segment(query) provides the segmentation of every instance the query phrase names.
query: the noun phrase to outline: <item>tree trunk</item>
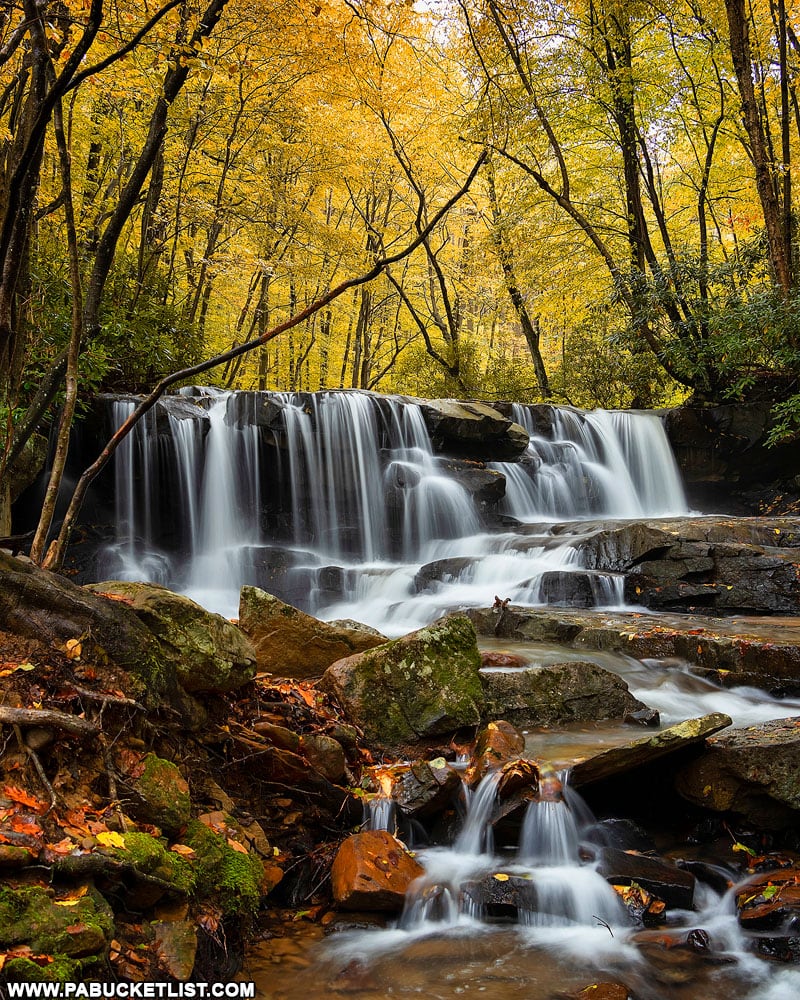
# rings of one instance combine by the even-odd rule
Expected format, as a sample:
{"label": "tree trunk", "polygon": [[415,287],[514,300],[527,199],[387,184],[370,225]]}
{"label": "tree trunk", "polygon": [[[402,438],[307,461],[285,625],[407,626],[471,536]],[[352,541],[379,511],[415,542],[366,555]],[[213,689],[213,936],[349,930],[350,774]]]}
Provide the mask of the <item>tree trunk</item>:
{"label": "tree trunk", "polygon": [[776,189],[773,171],[774,166],[768,154],[764,126],[756,98],[752,72],[752,56],[747,15],[744,0],[725,0],[730,36],[730,49],[742,105],[742,116],[750,145],[756,176],[756,185],[765,225],[771,263],[775,280],[784,298],[788,299],[793,287],[791,259],[787,253],[787,239],[783,229],[780,203]]}

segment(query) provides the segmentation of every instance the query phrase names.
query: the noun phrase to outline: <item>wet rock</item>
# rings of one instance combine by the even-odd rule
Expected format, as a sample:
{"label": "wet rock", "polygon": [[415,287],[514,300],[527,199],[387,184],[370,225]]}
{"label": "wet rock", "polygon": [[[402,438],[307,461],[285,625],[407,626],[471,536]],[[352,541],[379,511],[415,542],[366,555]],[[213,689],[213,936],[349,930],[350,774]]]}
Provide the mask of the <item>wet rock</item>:
{"label": "wet rock", "polygon": [[191,801],[188,783],[174,764],[150,752],[140,760],[127,762],[127,782],[133,797],[131,808],[134,817],[158,827],[168,834],[175,834],[188,823],[191,815]]}
{"label": "wet rock", "polygon": [[759,686],[782,692],[800,691],[800,626],[795,618],[737,620],[729,621],[697,615],[670,618],[642,613],[538,609],[507,605],[499,617],[491,608],[465,611],[479,634],[524,642],[551,641],[588,649],[620,651],[638,658],[677,658],[703,670],[724,671],[727,685],[757,682]]}
{"label": "wet rock", "polygon": [[720,713],[714,713],[697,719],[689,720],[663,730],[652,736],[642,738],[621,746],[611,748],[576,764],[571,771],[570,783],[577,788],[625,773],[701,742],[715,733],[731,725],[731,718]]}
{"label": "wet rock", "polygon": [[691,873],[661,859],[614,848],[607,847],[600,849],[597,871],[611,884],[629,886],[635,883],[666,903],[670,907],[685,909],[691,909],[693,902],[695,879]]}
{"label": "wet rock", "polygon": [[528,666],[531,661],[523,656],[509,651],[501,650],[483,650],[481,653],[481,668],[518,668]]}
{"label": "wet rock", "polygon": [[385,831],[367,831],[348,837],[341,846],[332,865],[331,878],[334,899],[337,905],[345,909],[373,911],[401,911],[407,889],[414,880],[425,872],[420,864],[407,853],[402,843]]}
{"label": "wet rock", "polygon": [[480,661],[474,630],[469,620],[461,615],[441,619],[422,629],[373,649],[340,660],[329,667],[319,684],[320,689],[336,697],[350,720],[362,728],[367,738],[387,747],[423,737],[448,733],[464,726],[476,725],[480,718],[482,694],[479,676]]}
{"label": "wet rock", "polygon": [[655,851],[655,844],[650,836],[639,826],[631,820],[626,818],[606,818],[595,823],[586,834],[586,839],[590,842],[605,847],[612,847],[626,851],[648,852]]}
{"label": "wet rock", "polygon": [[329,781],[337,783],[344,775],[346,763],[344,751],[340,743],[331,737],[321,733],[300,736],[300,751],[314,768]]}
{"label": "wet rock", "polygon": [[423,565],[415,575],[413,583],[415,592],[420,593],[431,590],[436,590],[436,584],[452,582],[463,578],[462,573],[470,580],[474,572],[475,560],[470,557],[452,557],[433,561]]}
{"label": "wet rock", "polygon": [[575,995],[575,1000],[630,1000],[632,994],[630,990],[622,984],[617,982],[600,982],[590,984]]}
{"label": "wet rock", "polygon": [[800,786],[796,780],[800,766],[800,728],[795,717],[740,729],[734,729],[708,739],[703,754],[682,768],[676,776],[676,787],[680,794],[692,802],[718,812],[732,812],[743,816],[758,829],[778,829],[796,823],[800,806]]}
{"label": "wet rock", "polygon": [[506,720],[517,725],[547,725],[615,718],[621,719],[630,712],[646,709],[644,705],[632,696],[623,680],[617,675],[587,661],[569,661],[564,663],[521,668],[504,671],[481,671],[481,680],[484,690],[486,713]]}
{"label": "wet rock", "polygon": [[506,480],[504,475],[499,471],[488,469],[481,463],[455,460],[451,459],[441,459],[438,464],[439,469],[450,478],[456,481],[475,502],[482,505],[490,505],[498,503],[505,496],[506,488]]}
{"label": "wet rock", "polygon": [[177,981],[184,982],[190,979],[194,966],[197,950],[197,929],[190,921],[156,921],[151,924],[156,959],[161,970]]}
{"label": "wet rock", "polygon": [[156,639],[161,654],[174,665],[179,683],[188,693],[233,691],[254,677],[256,664],[255,651],[246,636],[235,626],[221,616],[207,611],[190,599],[158,585],[123,581],[113,581],[89,585],[84,589],[95,593],[111,595],[124,600]]}
{"label": "wet rock", "polygon": [[525,736],[514,726],[503,720],[495,721],[491,722],[479,732],[472,755],[468,776],[468,780],[471,784],[480,780],[489,771],[518,758],[525,752]]}
{"label": "wet rock", "polygon": [[441,758],[429,761],[418,761],[411,764],[392,769],[393,785],[393,799],[402,812],[410,817],[419,818],[435,814],[448,806],[461,787],[461,776]]}
{"label": "wet rock", "polygon": [[462,891],[475,910],[492,919],[502,919],[518,922],[521,914],[532,913],[535,909],[535,891],[533,879],[527,877],[499,871],[485,875],[482,879],[465,882],[462,887]]}
{"label": "wet rock", "polygon": [[622,721],[626,724],[635,725],[646,727],[658,727],[660,724],[660,714],[657,710],[649,708],[644,708],[627,713]]}
{"label": "wet rock", "polygon": [[800,924],[800,869],[794,868],[762,873],[752,877],[739,887],[735,897],[739,921],[742,926],[750,930],[770,930],[789,925],[796,929]]}
{"label": "wet rock", "polygon": [[300,679],[318,677],[333,663],[341,658],[380,645],[386,641],[384,637],[362,629],[352,629],[322,622],[298,609],[255,587],[246,586],[241,589],[239,626],[250,639],[254,647],[259,671]]}
{"label": "wet rock", "polygon": [[493,461],[520,456],[526,449],[530,440],[527,431],[486,403],[461,401],[450,399],[420,400],[423,415],[436,450],[475,459]]}

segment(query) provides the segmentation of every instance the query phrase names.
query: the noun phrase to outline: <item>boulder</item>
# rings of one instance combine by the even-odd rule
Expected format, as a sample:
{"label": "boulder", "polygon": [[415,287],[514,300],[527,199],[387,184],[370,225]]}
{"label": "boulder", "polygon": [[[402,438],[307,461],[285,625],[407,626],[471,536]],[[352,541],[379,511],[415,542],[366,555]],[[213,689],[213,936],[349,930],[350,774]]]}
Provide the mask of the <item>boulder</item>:
{"label": "boulder", "polygon": [[336,697],[350,720],[363,729],[367,738],[385,746],[395,746],[424,737],[444,734],[479,723],[483,698],[479,676],[480,659],[474,629],[465,616],[453,616],[440,619],[420,630],[367,651],[339,660],[328,669],[319,683],[320,689]]}
{"label": "boulder", "polygon": [[483,462],[471,462],[466,460],[446,459],[440,459],[438,466],[441,471],[454,480],[469,494],[476,503],[486,505],[496,504],[505,497],[506,487],[506,478],[502,472],[486,468]]}
{"label": "boulder", "polygon": [[53,646],[62,646],[69,640],[81,639],[83,662],[112,663],[139,679],[139,696],[152,700],[176,687],[175,664],[164,657],[158,641],[128,604],[99,596],[56,574],[40,569],[25,558],[15,558],[0,549],[0,628],[24,637],[43,641]]}
{"label": "boulder", "polygon": [[485,714],[503,718],[516,725],[545,725],[562,724],[575,721],[592,721],[610,718],[622,719],[626,714],[646,707],[631,695],[625,683],[619,676],[588,661],[569,661],[545,666],[534,666],[505,670],[481,671],[485,702]]}
{"label": "boulder", "polygon": [[511,920],[522,923],[525,914],[531,915],[536,910],[536,896],[534,883],[530,877],[498,871],[464,883],[462,887],[463,896],[470,902],[470,909],[494,920]]}
{"label": "boulder", "polygon": [[333,663],[342,658],[380,645],[386,641],[385,637],[370,630],[323,622],[255,587],[246,586],[241,589],[239,625],[254,645],[258,671],[300,679],[318,677]]}
{"label": "boulder", "polygon": [[667,411],[665,418],[665,429],[683,477],[691,490],[720,484],[719,498],[724,503],[730,496],[731,484],[746,486],[752,484],[763,485],[774,480],[797,475],[800,469],[795,441],[791,441],[779,446],[768,446],[767,441],[772,424],[772,404],[767,400],[744,405],[739,402],[715,406],[686,405]]}
{"label": "boulder", "polygon": [[191,921],[187,920],[164,921],[160,920],[151,923],[155,955],[160,969],[172,978],[180,982],[185,982],[189,980],[193,971],[197,952],[197,929]]}
{"label": "boulder", "polygon": [[527,449],[529,438],[527,431],[486,403],[461,401],[450,399],[420,400],[422,412],[435,449],[441,452],[474,459],[492,461],[518,457]]}
{"label": "boulder", "polygon": [[731,718],[720,713],[715,713],[677,724],[651,736],[642,738],[621,746],[611,748],[575,764],[570,774],[570,784],[577,788],[610,778],[646,765],[691,746],[700,743],[708,737],[731,725]]}
{"label": "boulder", "polygon": [[329,781],[337,782],[344,776],[346,764],[344,751],[340,743],[328,735],[317,733],[310,733],[299,737],[299,750],[317,772]]}
{"label": "boulder", "polygon": [[358,910],[400,912],[404,904],[406,892],[413,881],[423,875],[424,869],[406,850],[403,844],[386,831],[375,830],[352,835],[343,842],[336,855],[331,871],[333,897],[337,905],[345,909]]}
{"label": "boulder", "polygon": [[156,639],[162,656],[174,665],[179,683],[188,693],[207,692],[225,692],[234,690],[253,678],[256,668],[255,650],[245,635],[234,625],[221,616],[209,612],[188,598],[155,584],[120,581],[113,581],[87,585],[86,590],[113,599],[125,601]]}
{"label": "boulder", "polygon": [[732,812],[744,817],[758,829],[777,829],[797,823],[800,807],[800,785],[796,779],[800,768],[800,727],[796,718],[789,718],[740,729],[733,729],[707,739],[704,751],[698,758],[684,766],[676,775],[676,787],[681,795],[692,802],[717,812]]}

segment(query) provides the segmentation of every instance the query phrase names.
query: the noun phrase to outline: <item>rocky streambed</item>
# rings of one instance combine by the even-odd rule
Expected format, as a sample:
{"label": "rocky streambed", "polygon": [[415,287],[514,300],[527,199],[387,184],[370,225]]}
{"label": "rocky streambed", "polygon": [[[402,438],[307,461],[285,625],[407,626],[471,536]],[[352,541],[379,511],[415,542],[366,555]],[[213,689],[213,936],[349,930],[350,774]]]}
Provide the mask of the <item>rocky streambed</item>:
{"label": "rocky streambed", "polygon": [[[106,583],[83,588],[0,552],[0,643],[4,686],[0,802],[0,945],[5,979],[219,979],[258,974],[263,996],[294,998],[321,988],[376,997],[420,990],[447,997],[474,989],[498,998],[536,995],[648,997],[746,995],[776,967],[789,977],[796,959],[800,729],[795,723],[800,627],[793,619],[728,620],[630,613],[522,609],[505,603],[448,617],[390,641],[355,622],[324,623],[253,587],[243,589],[238,626],[154,584]],[[677,680],[690,692],[700,688],[731,708],[674,720],[662,687]],[[569,780],[541,753],[551,735],[581,733],[580,748],[557,761],[573,764]],[[755,702],[759,711],[736,718],[739,706]]]}

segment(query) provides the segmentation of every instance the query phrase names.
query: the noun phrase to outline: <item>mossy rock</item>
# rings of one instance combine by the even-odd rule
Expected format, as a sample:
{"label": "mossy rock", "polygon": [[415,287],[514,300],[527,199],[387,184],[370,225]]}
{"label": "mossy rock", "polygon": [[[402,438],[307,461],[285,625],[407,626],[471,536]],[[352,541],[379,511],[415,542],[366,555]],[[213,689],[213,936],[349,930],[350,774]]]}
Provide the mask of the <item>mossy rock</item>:
{"label": "mossy rock", "polygon": [[479,675],[480,656],[472,623],[465,616],[456,615],[440,619],[422,629],[373,649],[340,660],[328,669],[319,683],[319,687],[337,698],[350,719],[362,728],[367,738],[389,747],[426,737],[446,734],[464,726],[478,725],[484,698]]}
{"label": "mossy rock", "polygon": [[231,848],[225,837],[217,833],[198,820],[193,820],[188,827],[182,842],[195,851],[194,866],[199,894],[212,898],[220,905],[225,915],[247,917],[255,914],[261,899],[261,885],[264,878],[264,868],[261,860],[251,853],[242,853]]}
{"label": "mossy rock", "polygon": [[123,835],[124,846],[113,848],[114,856],[132,865],[138,872],[155,877],[175,887],[175,891],[183,895],[190,895],[195,887],[196,879],[193,865],[184,857],[177,853],[168,850],[164,842],[146,833],[133,831]]}
{"label": "mossy rock", "polygon": [[210,613],[190,599],[158,585],[133,582],[112,581],[89,585],[86,589],[97,593],[112,594],[125,599],[135,614],[154,636],[165,660],[174,666],[180,685],[188,692],[227,692],[236,689],[254,677],[256,667],[256,653],[251,643],[242,631],[222,616]]}
{"label": "mossy rock", "polygon": [[191,816],[191,801],[188,783],[174,764],[157,756],[153,753],[148,753],[143,760],[144,770],[131,784],[139,800],[135,808],[136,817],[160,827],[167,834],[175,834],[187,824]]}
{"label": "mossy rock", "polygon": [[52,890],[39,886],[14,889],[6,887],[0,890],[0,947],[9,948],[19,945],[28,945],[34,953],[79,958],[102,953],[113,936],[114,923],[112,911],[103,897],[91,887],[81,898],[57,901]]}
{"label": "mossy rock", "polygon": [[20,957],[14,958],[6,962],[0,975],[0,982],[52,982],[61,983],[82,981],[87,965],[92,964],[63,955],[52,956],[52,961],[45,965],[41,965],[27,958]]}

